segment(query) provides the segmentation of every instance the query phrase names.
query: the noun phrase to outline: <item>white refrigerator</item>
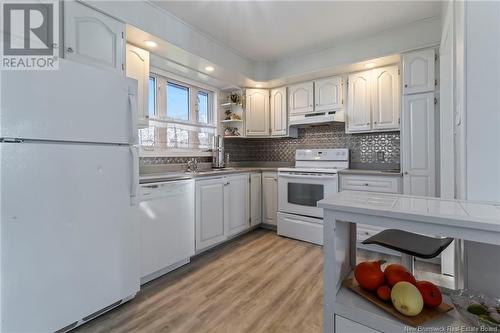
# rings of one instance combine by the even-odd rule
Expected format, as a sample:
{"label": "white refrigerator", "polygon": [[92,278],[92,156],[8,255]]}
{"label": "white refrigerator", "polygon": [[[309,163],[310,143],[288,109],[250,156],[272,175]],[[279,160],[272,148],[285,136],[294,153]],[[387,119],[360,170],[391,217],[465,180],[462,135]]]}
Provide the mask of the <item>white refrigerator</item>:
{"label": "white refrigerator", "polygon": [[136,110],[137,82],[114,73],[61,59],[59,71],[4,71],[1,76],[0,143],[0,201],[1,219],[0,332],[47,332],[66,331],[133,297],[139,289],[139,247],[138,212],[136,201],[138,190],[138,172]]}

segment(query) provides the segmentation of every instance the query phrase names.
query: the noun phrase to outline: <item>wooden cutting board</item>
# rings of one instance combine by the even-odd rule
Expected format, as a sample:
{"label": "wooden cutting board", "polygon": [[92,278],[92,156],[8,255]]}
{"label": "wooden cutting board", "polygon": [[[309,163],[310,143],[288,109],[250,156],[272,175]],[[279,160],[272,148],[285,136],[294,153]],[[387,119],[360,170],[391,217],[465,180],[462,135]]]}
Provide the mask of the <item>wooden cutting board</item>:
{"label": "wooden cutting board", "polygon": [[425,323],[441,316],[454,308],[452,306],[443,302],[439,307],[431,309],[424,306],[424,308],[421,313],[416,316],[406,316],[397,311],[391,303],[380,300],[375,294],[365,290],[360,287],[355,279],[349,278],[344,281],[343,285],[382,309],[399,319],[406,324],[414,327],[421,326]]}

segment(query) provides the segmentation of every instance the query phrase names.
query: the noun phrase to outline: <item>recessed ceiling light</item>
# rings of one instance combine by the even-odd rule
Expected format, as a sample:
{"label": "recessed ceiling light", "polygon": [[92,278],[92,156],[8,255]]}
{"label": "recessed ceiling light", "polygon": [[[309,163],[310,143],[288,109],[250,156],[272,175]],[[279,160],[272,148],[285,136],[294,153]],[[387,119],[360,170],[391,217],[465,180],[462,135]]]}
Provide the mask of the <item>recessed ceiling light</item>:
{"label": "recessed ceiling light", "polygon": [[155,41],[149,40],[145,40],[144,43],[146,46],[151,47],[157,47],[158,45]]}
{"label": "recessed ceiling light", "polygon": [[212,72],[216,69],[212,66],[206,66],[205,69],[207,72]]}
{"label": "recessed ceiling light", "polygon": [[375,63],[371,62],[367,63],[365,65],[366,68],[371,68],[375,66]]}
{"label": "recessed ceiling light", "polygon": [[255,88],[261,88],[262,86],[262,84],[261,83],[257,83],[255,86],[257,87]]}

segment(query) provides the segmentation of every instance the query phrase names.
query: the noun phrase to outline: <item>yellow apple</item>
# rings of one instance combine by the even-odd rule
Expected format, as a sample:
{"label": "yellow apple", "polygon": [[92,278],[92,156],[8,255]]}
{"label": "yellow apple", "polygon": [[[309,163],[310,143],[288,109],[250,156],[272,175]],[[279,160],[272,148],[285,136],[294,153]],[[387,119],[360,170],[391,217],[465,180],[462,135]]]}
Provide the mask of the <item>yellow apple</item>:
{"label": "yellow apple", "polygon": [[422,310],[424,304],[423,299],[418,289],[412,284],[408,282],[403,281],[395,284],[391,291],[391,299],[394,306],[399,312],[407,316],[415,316],[419,314]]}

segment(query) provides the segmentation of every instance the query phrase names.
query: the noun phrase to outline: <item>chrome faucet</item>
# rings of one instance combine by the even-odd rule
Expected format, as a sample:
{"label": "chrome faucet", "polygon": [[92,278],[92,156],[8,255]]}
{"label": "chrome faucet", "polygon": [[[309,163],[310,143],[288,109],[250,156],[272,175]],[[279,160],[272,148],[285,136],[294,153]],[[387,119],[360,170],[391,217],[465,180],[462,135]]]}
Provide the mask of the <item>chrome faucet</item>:
{"label": "chrome faucet", "polygon": [[198,162],[197,158],[191,158],[187,163],[187,171],[193,173],[199,172],[198,171]]}

